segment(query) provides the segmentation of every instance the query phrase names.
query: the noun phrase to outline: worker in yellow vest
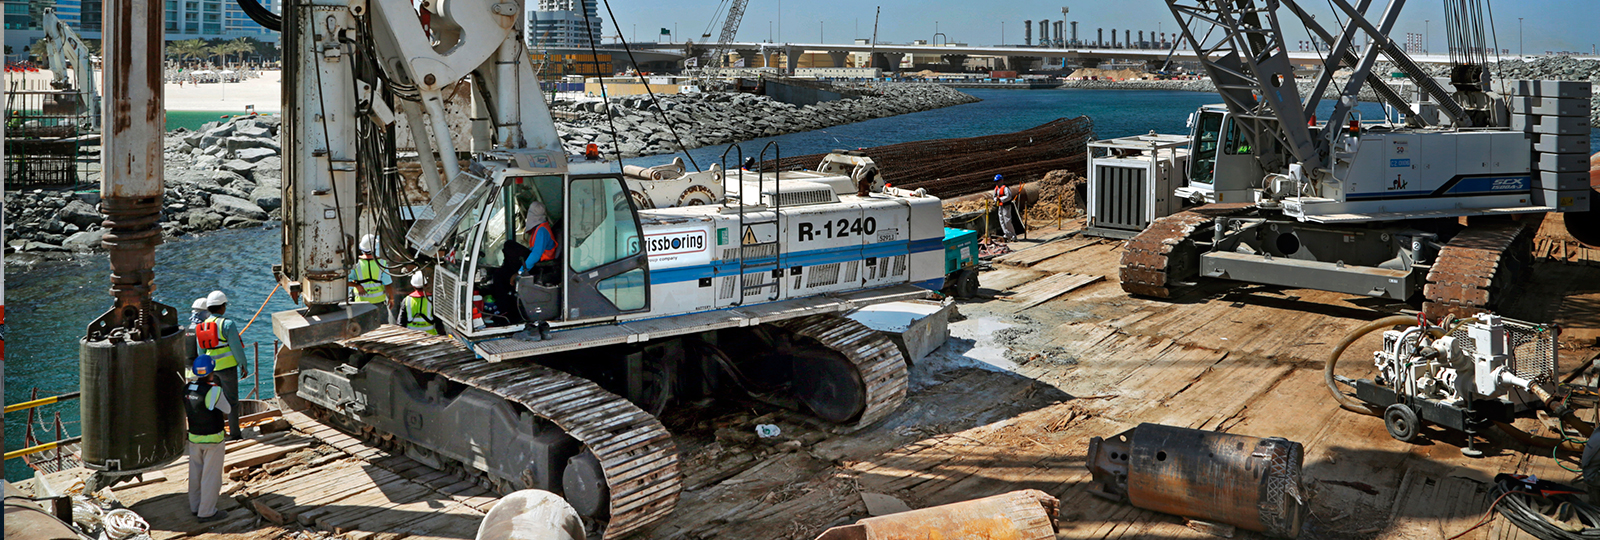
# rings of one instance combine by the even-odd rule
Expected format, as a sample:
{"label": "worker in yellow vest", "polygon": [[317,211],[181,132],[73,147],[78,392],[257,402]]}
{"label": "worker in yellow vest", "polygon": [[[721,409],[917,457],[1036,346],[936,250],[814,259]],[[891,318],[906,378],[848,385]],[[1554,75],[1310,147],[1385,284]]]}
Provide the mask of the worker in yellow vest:
{"label": "worker in yellow vest", "polygon": [[392,320],[392,313],[388,302],[393,290],[390,276],[384,268],[383,261],[376,257],[377,239],[374,234],[367,234],[361,238],[358,245],[360,253],[350,277],[352,302],[364,302],[376,305],[386,314],[386,319]]}
{"label": "worker in yellow vest", "polygon": [[398,318],[398,323],[407,328],[424,332],[431,335],[438,335],[432,308],[431,295],[425,288],[427,281],[426,277],[419,271],[412,275],[410,283],[414,289],[401,303]]}
{"label": "worker in yellow vest", "polygon": [[[195,328],[198,353],[211,357],[214,364],[216,379],[229,403],[238,403],[238,390],[240,378],[249,374],[241,374],[241,367],[244,357],[243,343],[238,324],[224,316],[228,302],[227,296],[221,291],[212,291],[206,298],[209,316]],[[242,439],[239,422],[239,407],[234,407],[228,414],[229,438],[235,440]]]}

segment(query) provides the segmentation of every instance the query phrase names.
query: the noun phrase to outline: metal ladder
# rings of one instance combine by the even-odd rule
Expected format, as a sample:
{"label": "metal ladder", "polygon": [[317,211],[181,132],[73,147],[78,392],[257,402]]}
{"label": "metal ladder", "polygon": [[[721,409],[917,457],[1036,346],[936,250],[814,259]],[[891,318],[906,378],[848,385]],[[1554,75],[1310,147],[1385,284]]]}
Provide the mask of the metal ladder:
{"label": "metal ladder", "polygon": [[[752,195],[745,190],[742,147],[733,144],[720,156],[723,170],[728,171],[726,159],[729,152],[735,152],[739,190],[737,241],[739,245],[738,255],[739,267],[736,306],[745,304],[747,295],[771,288],[767,301],[774,301],[781,297],[783,280],[782,247],[783,230],[781,225],[782,213],[781,179],[776,165],[773,166],[774,197],[770,209],[760,201],[765,185],[764,169],[759,167],[764,163],[769,147],[775,156],[774,163],[781,162],[781,151],[775,141],[770,141],[763,148],[758,158],[757,178],[753,203],[746,198]],[[751,227],[772,223],[776,230],[772,241],[746,242],[746,231],[750,230],[750,239],[755,241],[755,233]],[[751,272],[769,272],[774,275],[770,283],[746,285],[745,275]],[[750,251],[759,251],[769,245],[773,254],[770,262],[750,262]],[[759,218],[747,217],[747,210],[754,206],[762,210],[772,210],[772,218]],[[724,194],[729,193],[727,182],[730,175],[724,174],[723,179]],[[724,208],[728,208],[731,198],[725,196],[723,202]]]}

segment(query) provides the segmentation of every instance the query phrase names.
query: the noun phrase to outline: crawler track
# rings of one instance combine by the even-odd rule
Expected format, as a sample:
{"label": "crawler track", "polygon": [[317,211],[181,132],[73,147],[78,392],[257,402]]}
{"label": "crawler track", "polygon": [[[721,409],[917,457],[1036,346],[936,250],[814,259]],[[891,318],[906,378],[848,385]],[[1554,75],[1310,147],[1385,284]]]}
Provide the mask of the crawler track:
{"label": "crawler track", "polygon": [[1242,212],[1250,206],[1243,204],[1212,204],[1157,219],[1124,245],[1119,267],[1119,277],[1123,291],[1133,294],[1170,299],[1181,281],[1195,277],[1198,272],[1198,249],[1194,242],[1196,232],[1208,230],[1213,218]]}
{"label": "crawler track", "polygon": [[1537,224],[1511,222],[1470,227],[1455,236],[1440,251],[1427,277],[1423,310],[1427,316],[1435,318],[1447,316],[1466,317],[1495,308],[1525,275],[1532,258],[1531,247]]}
{"label": "crawler track", "polygon": [[522,405],[566,431],[597,456],[610,490],[609,521],[605,524],[603,539],[620,538],[662,520],[676,508],[682,480],[672,434],[655,418],[628,401],[604,390],[591,381],[532,363],[490,363],[480,359],[454,339],[442,336],[431,336],[387,324],[362,336],[341,342],[346,347],[383,356],[410,368],[443,376],[447,379],[489,392]]}
{"label": "crawler track", "polygon": [[898,408],[905,401],[907,390],[907,373],[905,359],[896,345],[882,334],[855,321],[835,315],[813,315],[781,322],[775,325],[796,335],[814,339],[826,347],[841,354],[857,368],[866,391],[866,405],[856,421],[838,429],[847,432],[861,429],[883,418]]}

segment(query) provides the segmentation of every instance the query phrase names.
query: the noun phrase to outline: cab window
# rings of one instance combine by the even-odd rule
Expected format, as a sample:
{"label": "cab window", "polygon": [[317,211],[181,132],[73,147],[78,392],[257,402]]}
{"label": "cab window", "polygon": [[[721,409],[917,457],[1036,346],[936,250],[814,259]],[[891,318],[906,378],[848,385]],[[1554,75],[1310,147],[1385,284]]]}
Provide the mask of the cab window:
{"label": "cab window", "polygon": [[639,230],[631,206],[629,194],[619,177],[574,179],[571,183],[570,196],[570,214],[568,222],[570,253],[570,267],[575,272],[583,272],[636,255],[640,253]]}
{"label": "cab window", "polygon": [[466,266],[470,258],[473,237],[477,226],[481,224],[480,218],[483,208],[483,197],[486,193],[476,200],[467,204],[467,211],[460,220],[456,223],[454,231],[446,244],[447,248],[442,257],[447,267],[458,275],[463,275],[467,270]]}
{"label": "cab window", "polygon": [[1225,154],[1229,155],[1244,154],[1248,155],[1252,152],[1248,142],[1242,136],[1240,129],[1233,119],[1229,118],[1227,122],[1226,135],[1225,143],[1223,147]]}
{"label": "cab window", "polygon": [[[486,223],[483,234],[484,241],[479,243],[479,268],[499,268],[506,264],[504,247],[508,241],[516,242],[525,246],[528,241],[524,234],[527,206],[536,199],[545,205],[549,223],[557,223],[560,216],[560,176],[543,177],[516,177],[509,179],[506,184],[495,192],[495,202],[484,219]],[[512,261],[513,266],[521,265],[523,261]]]}
{"label": "cab window", "polygon": [[1191,177],[1193,182],[1202,183],[1211,183],[1215,165],[1218,144],[1222,129],[1223,115],[1217,112],[1206,111],[1201,113],[1195,128],[1193,161],[1194,165],[1191,169]]}

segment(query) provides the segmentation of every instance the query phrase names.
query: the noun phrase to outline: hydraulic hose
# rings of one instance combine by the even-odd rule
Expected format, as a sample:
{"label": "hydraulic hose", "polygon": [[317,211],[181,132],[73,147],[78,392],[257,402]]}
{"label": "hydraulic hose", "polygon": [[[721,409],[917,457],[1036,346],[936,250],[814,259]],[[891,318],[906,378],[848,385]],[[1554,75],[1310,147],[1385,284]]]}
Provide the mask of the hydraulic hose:
{"label": "hydraulic hose", "polygon": [[1342,408],[1353,412],[1375,416],[1379,416],[1380,412],[1376,410],[1370,405],[1346,396],[1338,387],[1335,378],[1335,368],[1340,357],[1349,346],[1371,332],[1396,325],[1416,323],[1417,319],[1412,316],[1396,315],[1383,318],[1366,324],[1354,330],[1341,340],[1329,357],[1325,364],[1324,372],[1325,382],[1330,392]]}

